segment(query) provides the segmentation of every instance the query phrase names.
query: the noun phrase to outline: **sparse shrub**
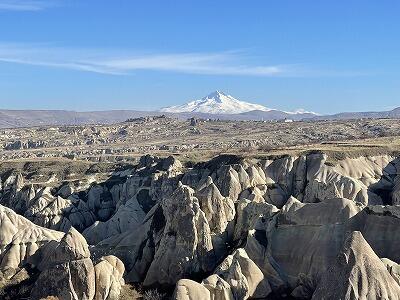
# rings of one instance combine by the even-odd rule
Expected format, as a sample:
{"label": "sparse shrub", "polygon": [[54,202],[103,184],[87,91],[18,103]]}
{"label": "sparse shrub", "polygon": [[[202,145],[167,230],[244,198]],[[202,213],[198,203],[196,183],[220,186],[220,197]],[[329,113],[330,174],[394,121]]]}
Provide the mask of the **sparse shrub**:
{"label": "sparse shrub", "polygon": [[272,145],[265,144],[263,145],[262,145],[259,147],[258,148],[259,151],[265,152],[269,152],[275,149],[274,148]]}
{"label": "sparse shrub", "polygon": [[146,290],[143,296],[143,300],[162,300],[166,298],[166,295],[162,293],[155,289],[151,290]]}

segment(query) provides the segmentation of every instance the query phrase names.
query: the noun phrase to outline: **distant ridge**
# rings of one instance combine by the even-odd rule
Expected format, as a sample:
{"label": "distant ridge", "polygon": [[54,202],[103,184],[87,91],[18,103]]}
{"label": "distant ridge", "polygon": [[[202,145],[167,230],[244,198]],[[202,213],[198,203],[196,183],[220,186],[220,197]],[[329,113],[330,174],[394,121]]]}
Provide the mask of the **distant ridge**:
{"label": "distant ridge", "polygon": [[291,114],[273,110],[267,111],[259,111],[255,110],[238,114],[215,114],[196,112],[171,113],[158,111],[113,110],[109,111],[103,111],[81,112],[62,110],[0,110],[0,128],[14,128],[19,127],[48,126],[75,125],[98,124],[109,124],[123,122],[129,119],[148,116],[153,116],[164,115],[181,119],[185,119],[193,117],[205,119],[236,120],[240,121],[247,120],[280,120],[286,118],[296,120],[315,117],[315,115],[306,113],[302,114]]}
{"label": "distant ridge", "polygon": [[95,124],[108,124],[121,122],[131,117],[136,117],[159,114],[149,112],[129,110],[94,111],[92,112],[81,112],[62,110],[0,110],[0,128],[29,127],[47,125],[72,125]]}
{"label": "distant ridge", "polygon": [[344,112],[331,115],[324,115],[315,117],[314,119],[319,120],[327,120],[342,119],[340,120],[349,119],[353,119],[370,118],[374,119],[381,118],[400,118],[400,107],[394,109],[389,111],[373,112]]}
{"label": "distant ridge", "polygon": [[262,121],[291,119],[295,121],[300,120],[336,120],[370,118],[400,118],[400,107],[389,111],[375,112],[346,112],[329,115],[318,115],[312,112],[308,112],[300,110],[293,112],[287,112],[273,109],[260,105],[238,100],[231,96],[219,91],[215,91],[209,95],[199,100],[191,101],[186,104],[164,108],[158,111],[116,110],[82,112],[63,110],[0,110],[0,128],[7,128],[41,126],[81,125],[92,124],[109,124],[123,122],[128,119],[149,116],[155,116],[164,114],[170,117],[185,119],[193,117],[205,119],[235,120],[239,121],[248,120]]}

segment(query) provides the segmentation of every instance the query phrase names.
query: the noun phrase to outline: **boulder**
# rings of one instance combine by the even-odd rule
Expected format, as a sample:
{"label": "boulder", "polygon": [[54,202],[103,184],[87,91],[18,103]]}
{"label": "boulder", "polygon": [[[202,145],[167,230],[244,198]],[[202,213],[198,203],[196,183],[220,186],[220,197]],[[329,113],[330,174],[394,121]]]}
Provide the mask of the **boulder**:
{"label": "boulder", "polygon": [[209,300],[213,299],[210,294],[209,290],[205,287],[203,285],[191,280],[187,279],[181,279],[177,282],[176,286],[172,299],[177,300],[192,300],[196,299]]}
{"label": "boulder", "polygon": [[96,287],[95,296],[94,300],[118,300],[124,281],[123,277],[125,269],[124,265],[121,260],[114,256],[106,256],[101,258],[99,262],[94,266],[96,279],[95,280]]}

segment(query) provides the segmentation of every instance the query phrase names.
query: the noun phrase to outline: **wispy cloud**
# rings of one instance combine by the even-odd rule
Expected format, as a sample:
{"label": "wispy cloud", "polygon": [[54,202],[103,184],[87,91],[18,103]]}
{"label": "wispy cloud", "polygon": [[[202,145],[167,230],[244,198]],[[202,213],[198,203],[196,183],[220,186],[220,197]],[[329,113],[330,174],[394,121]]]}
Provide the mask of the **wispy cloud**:
{"label": "wispy cloud", "polygon": [[284,73],[284,66],[273,65],[269,66],[260,66],[244,65],[240,63],[244,58],[244,55],[228,52],[221,53],[194,53],[172,54],[153,54],[143,55],[113,59],[105,59],[101,61],[85,61],[85,64],[99,67],[109,71],[127,73],[138,70],[166,71],[183,73],[213,75],[237,75],[260,76],[271,76]]}
{"label": "wispy cloud", "polygon": [[55,1],[51,2],[50,1],[22,0],[1,0],[0,3],[0,11],[4,10],[9,11],[40,11],[50,7],[53,6]]}
{"label": "wispy cloud", "polygon": [[[313,71],[303,65],[295,64],[250,64],[251,58],[248,54],[242,51],[231,51],[212,53],[176,53],[168,54],[146,53],[128,53],[121,54],[116,51],[106,51],[82,49],[69,49],[53,47],[46,45],[40,45],[0,44],[0,62],[58,68],[115,75],[126,75],[145,70],[209,75],[254,76],[276,76],[287,77],[312,76]],[[314,74],[323,74],[324,72],[319,71]]]}

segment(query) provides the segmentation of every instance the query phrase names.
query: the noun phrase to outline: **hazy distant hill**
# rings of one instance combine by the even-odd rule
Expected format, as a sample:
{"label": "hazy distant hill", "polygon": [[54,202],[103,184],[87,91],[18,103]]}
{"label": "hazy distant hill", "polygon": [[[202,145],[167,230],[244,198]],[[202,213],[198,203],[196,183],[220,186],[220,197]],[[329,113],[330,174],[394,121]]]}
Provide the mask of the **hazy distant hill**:
{"label": "hazy distant hill", "polygon": [[318,120],[321,120],[348,119],[373,118],[400,118],[400,107],[399,107],[390,111],[372,112],[347,112],[339,113],[331,115],[327,115],[317,116],[312,119]]}
{"label": "hazy distant hill", "polygon": [[183,118],[197,117],[207,119],[236,120],[276,120],[288,118],[298,120],[315,116],[317,114],[300,111],[294,112],[287,112],[271,109],[261,105],[238,100],[231,96],[221,92],[216,91],[199,100],[192,101],[182,105],[168,107],[157,111],[114,110],[106,111],[81,112],[62,110],[0,110],[0,128],[13,127],[23,127],[45,125],[69,125],[92,124],[107,124],[125,121],[125,120],[138,117],[165,114],[172,117]]}
{"label": "hazy distant hill", "polygon": [[71,125],[94,124],[108,124],[122,122],[130,118],[134,118],[146,116],[165,115],[182,119],[186,119],[192,117],[207,119],[234,120],[259,120],[281,120],[285,119],[300,120],[323,120],[346,119],[373,118],[400,118],[400,107],[390,111],[376,112],[348,112],[331,115],[316,116],[312,113],[290,113],[271,109],[267,111],[256,110],[235,114],[231,113],[227,114],[192,112],[172,113],[157,111],[114,110],[108,111],[103,111],[81,112],[61,110],[0,110],[0,128],[26,127],[46,125]]}
{"label": "hazy distant hill", "polygon": [[13,127],[24,127],[44,125],[69,125],[92,124],[109,124],[123,121],[129,118],[158,114],[158,113],[128,110],[97,111],[89,112],[81,112],[61,110],[0,110],[0,127],[4,128]]}
{"label": "hazy distant hill", "polygon": [[114,110],[110,111],[77,112],[73,111],[56,110],[0,110],[0,128],[26,127],[46,125],[71,125],[94,124],[108,124],[122,122],[130,118],[134,118],[146,116],[165,115],[182,119],[186,119],[192,117],[207,119],[234,120],[276,120],[288,118],[298,120],[315,116],[311,114],[297,114],[295,115],[273,110],[267,111],[253,111],[237,114],[218,114],[190,112],[178,113],[171,113],[155,111]]}

